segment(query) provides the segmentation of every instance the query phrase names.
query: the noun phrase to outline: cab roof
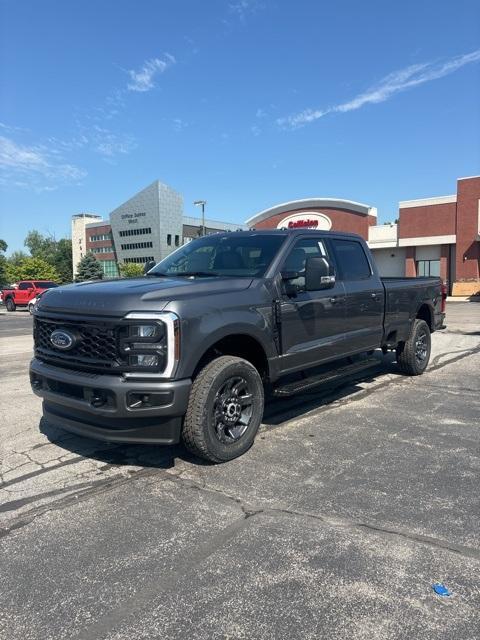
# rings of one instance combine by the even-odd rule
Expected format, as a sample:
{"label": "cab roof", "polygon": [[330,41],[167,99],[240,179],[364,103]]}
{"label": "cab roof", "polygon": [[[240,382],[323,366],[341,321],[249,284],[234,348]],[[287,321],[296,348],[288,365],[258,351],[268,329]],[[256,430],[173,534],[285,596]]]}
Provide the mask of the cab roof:
{"label": "cab roof", "polygon": [[306,228],[299,228],[289,229],[285,228],[283,229],[254,229],[230,232],[226,231],[217,232],[215,235],[220,235],[228,237],[234,235],[246,236],[257,235],[280,235],[292,237],[309,234],[320,234],[329,237],[337,237],[342,238],[349,237],[353,239],[357,239],[365,240],[358,234],[340,231],[318,230]]}

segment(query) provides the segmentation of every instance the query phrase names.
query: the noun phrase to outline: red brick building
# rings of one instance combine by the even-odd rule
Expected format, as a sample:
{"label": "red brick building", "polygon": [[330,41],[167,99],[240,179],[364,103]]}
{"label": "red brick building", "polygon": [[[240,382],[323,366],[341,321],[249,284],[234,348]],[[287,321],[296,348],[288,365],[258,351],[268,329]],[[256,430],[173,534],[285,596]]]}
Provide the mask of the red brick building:
{"label": "red brick building", "polygon": [[105,277],[118,277],[118,273],[117,259],[112,234],[111,225],[103,220],[98,222],[87,224],[85,229],[86,239],[86,251],[91,253],[95,256],[102,266]]}
{"label": "red brick building", "polygon": [[380,271],[383,275],[437,275],[447,282],[452,295],[472,295],[480,293],[480,176],[461,178],[457,181],[457,191],[454,195],[399,202],[398,224],[377,225],[377,212],[374,207],[347,200],[327,198],[315,198],[293,201],[274,206],[255,215],[246,222],[250,227],[263,228],[299,227],[354,232],[366,239],[373,252]]}

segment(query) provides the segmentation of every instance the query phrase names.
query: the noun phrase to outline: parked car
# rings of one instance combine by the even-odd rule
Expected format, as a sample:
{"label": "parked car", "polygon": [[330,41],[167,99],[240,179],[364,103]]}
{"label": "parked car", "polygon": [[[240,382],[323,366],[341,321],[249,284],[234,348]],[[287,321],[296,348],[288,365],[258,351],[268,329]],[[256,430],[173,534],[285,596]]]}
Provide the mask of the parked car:
{"label": "parked car", "polygon": [[48,288],[43,291],[39,292],[33,299],[29,301],[28,306],[28,310],[31,315],[33,315],[33,313],[35,306],[43,295],[50,289]]}
{"label": "parked car", "polygon": [[17,307],[28,307],[30,302],[39,294],[50,288],[58,287],[58,285],[54,282],[46,280],[24,280],[8,289],[3,289],[3,300],[6,306],[7,311],[11,312],[15,311]]}
{"label": "parked car", "polygon": [[429,362],[432,332],[444,326],[446,291],[440,278],[380,278],[369,248],[362,238],[352,234],[297,229],[222,233],[202,237],[178,249],[139,279],[89,282],[58,288],[41,298],[34,312],[34,356],[30,370],[33,391],[43,398],[43,413],[48,422],[77,434],[108,441],[165,444],[181,441],[195,454],[215,463],[228,461],[244,453],[252,444],[262,419],[266,391],[274,396],[295,395],[350,371],[347,359],[378,348],[395,351],[401,372],[411,375],[423,374]]}

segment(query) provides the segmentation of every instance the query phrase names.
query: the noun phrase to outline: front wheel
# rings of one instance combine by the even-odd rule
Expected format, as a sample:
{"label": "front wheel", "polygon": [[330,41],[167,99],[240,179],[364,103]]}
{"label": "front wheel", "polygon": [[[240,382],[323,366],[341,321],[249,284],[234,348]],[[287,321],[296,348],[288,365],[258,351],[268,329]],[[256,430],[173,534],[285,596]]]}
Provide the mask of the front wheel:
{"label": "front wheel", "polygon": [[401,371],[408,375],[421,375],[427,367],[430,358],[431,348],[431,334],[428,324],[423,320],[416,319],[413,324],[411,332],[407,341],[398,346],[396,352],[397,358],[397,362]]}
{"label": "front wheel", "polygon": [[6,301],[5,305],[8,312],[12,312],[16,310],[16,306],[14,301],[12,298],[8,298]]}
{"label": "front wheel", "polygon": [[185,445],[192,453],[211,462],[219,463],[231,460],[245,453],[252,445],[263,415],[264,401],[264,392],[261,377],[253,365],[244,359],[232,356],[221,356],[206,365],[195,378],[191,389],[188,407],[182,430],[182,438]]}

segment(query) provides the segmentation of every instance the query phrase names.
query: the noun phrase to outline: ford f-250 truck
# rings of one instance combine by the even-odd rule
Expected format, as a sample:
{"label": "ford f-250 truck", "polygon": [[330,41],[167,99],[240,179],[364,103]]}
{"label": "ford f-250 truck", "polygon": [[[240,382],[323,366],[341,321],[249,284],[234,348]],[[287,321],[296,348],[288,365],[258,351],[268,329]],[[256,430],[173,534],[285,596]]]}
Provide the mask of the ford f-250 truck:
{"label": "ford f-250 truck", "polygon": [[325,380],[318,368],[333,369],[337,361],[379,348],[396,351],[398,366],[407,375],[423,374],[430,358],[431,333],[444,325],[445,289],[439,278],[381,278],[364,239],[352,234],[298,229],[220,233],[198,238],[175,251],[140,278],[82,283],[53,289],[42,296],[34,312],[34,357],[29,371],[34,392],[42,397],[45,420],[71,432],[107,441],[170,444],[181,441],[195,454],[213,462],[224,462],[243,454],[253,443],[262,418],[265,390],[276,395],[296,394]]}

